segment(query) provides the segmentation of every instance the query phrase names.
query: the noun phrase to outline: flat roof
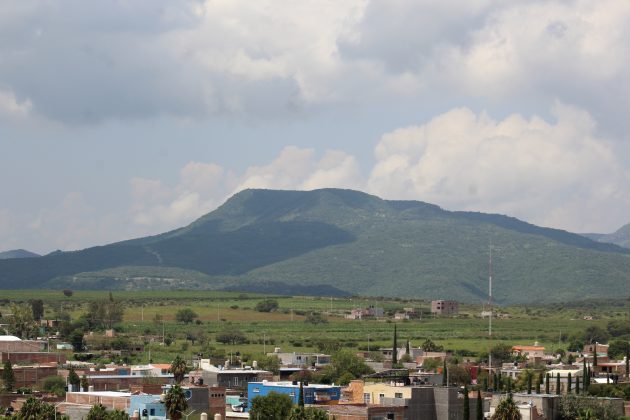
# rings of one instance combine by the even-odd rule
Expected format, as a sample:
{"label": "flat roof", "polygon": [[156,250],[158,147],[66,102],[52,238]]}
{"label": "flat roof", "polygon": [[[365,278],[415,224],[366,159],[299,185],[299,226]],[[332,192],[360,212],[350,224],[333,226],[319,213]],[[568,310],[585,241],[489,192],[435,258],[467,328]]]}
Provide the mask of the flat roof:
{"label": "flat roof", "polygon": [[[279,381],[275,382],[271,381],[266,381],[262,382],[250,382],[248,383],[254,385],[271,386],[278,387],[295,388],[299,388],[299,383],[294,385],[292,381]],[[341,387],[337,385],[319,384],[315,384],[309,383],[308,385],[304,385],[304,388],[317,388],[322,389],[339,388]]]}
{"label": "flat roof", "polygon": [[89,392],[69,392],[66,394],[81,395],[95,396],[104,397],[129,397],[132,395],[130,392],[110,391],[91,391],[93,392],[87,391]]}

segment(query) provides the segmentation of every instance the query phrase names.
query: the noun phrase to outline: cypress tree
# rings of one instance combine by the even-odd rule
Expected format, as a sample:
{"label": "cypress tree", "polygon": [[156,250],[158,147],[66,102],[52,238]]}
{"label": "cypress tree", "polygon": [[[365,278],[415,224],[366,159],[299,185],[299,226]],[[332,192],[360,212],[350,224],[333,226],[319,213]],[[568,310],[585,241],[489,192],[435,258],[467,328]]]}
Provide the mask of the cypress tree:
{"label": "cypress tree", "polygon": [[597,343],[596,343],[593,350],[593,361],[592,365],[593,367],[597,367],[598,366],[597,355]]}
{"label": "cypress tree", "polygon": [[533,376],[532,372],[528,372],[527,379],[527,394],[531,394],[532,392],[532,376]]}
{"label": "cypress tree", "polygon": [[580,391],[580,383],[579,376],[576,376],[576,384],[575,391],[576,395],[579,395]]}
{"label": "cypress tree", "polygon": [[463,405],[464,403],[463,412],[463,420],[469,420],[470,416],[469,398],[468,393],[468,389],[466,385],[465,385],[463,390],[464,394],[464,398]]}
{"label": "cypress tree", "polygon": [[476,420],[483,420],[483,401],[481,397],[480,391],[478,389],[477,397],[476,416]]}
{"label": "cypress tree", "polygon": [[567,390],[567,394],[571,393],[572,387],[572,376],[570,372],[568,373]]}
{"label": "cypress tree", "polygon": [[550,392],[550,375],[551,374],[547,373],[545,379],[545,394],[549,394]]}
{"label": "cypress tree", "polygon": [[586,357],[584,357],[583,360],[583,375],[582,377],[584,385],[584,390],[586,393],[587,388],[588,378],[588,371],[586,363]]}
{"label": "cypress tree", "polygon": [[484,391],[487,391],[488,389],[488,378],[487,376],[483,378],[483,387]]}
{"label": "cypress tree", "polygon": [[561,373],[557,373],[556,380],[556,394],[559,395],[560,395],[561,391],[560,374]]}
{"label": "cypress tree", "polygon": [[12,364],[10,360],[5,360],[3,367],[2,378],[4,385],[4,389],[8,392],[12,392],[15,385],[15,376],[14,372],[12,368]]}
{"label": "cypress tree", "polygon": [[512,384],[511,377],[508,376],[507,379],[506,390],[508,394],[511,394],[512,390]]}
{"label": "cypress tree", "polygon": [[442,384],[443,386],[447,386],[448,385],[447,380],[448,382],[447,375],[447,368],[446,359],[444,359],[443,366],[443,373]]}
{"label": "cypress tree", "polygon": [[394,331],[393,342],[392,361],[392,365],[394,365],[398,363],[397,352],[398,349],[397,344],[397,327],[395,323],[394,325]]}
{"label": "cypress tree", "polygon": [[406,354],[410,356],[410,342],[407,338],[406,347]]}
{"label": "cypress tree", "polygon": [[536,394],[540,394],[541,392],[541,384],[543,381],[542,373],[543,372],[539,373],[538,378],[536,382],[536,386],[535,391],[536,389]]}
{"label": "cypress tree", "polygon": [[304,407],[304,397],[303,382],[303,378],[300,382],[299,390],[298,405],[300,407]]}

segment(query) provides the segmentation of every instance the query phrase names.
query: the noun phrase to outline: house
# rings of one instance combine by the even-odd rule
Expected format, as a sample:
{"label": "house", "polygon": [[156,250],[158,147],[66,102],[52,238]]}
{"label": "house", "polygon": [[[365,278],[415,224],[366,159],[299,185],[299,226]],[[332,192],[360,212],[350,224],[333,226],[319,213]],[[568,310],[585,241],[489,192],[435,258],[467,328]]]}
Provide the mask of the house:
{"label": "house", "polygon": [[585,344],[583,348],[583,354],[588,355],[592,355],[595,351],[595,349],[599,358],[600,354],[602,356],[607,356],[608,354],[609,345],[598,343],[592,343],[590,344]]}
{"label": "house", "polygon": [[330,364],[330,355],[321,353],[299,352],[280,352],[280,348],[276,348],[273,353],[267,353],[267,356],[275,356],[279,358],[283,366],[292,367],[322,367]]}
{"label": "house", "polygon": [[524,357],[528,360],[533,361],[539,361],[543,359],[545,350],[545,346],[540,346],[535,342],[533,346],[525,345],[516,345],[512,347],[512,354],[515,356],[520,356]]}
{"label": "house", "polygon": [[37,352],[42,351],[45,347],[47,343],[42,341],[28,340],[23,340],[15,336],[9,335],[0,335],[0,352]]}
{"label": "house", "polygon": [[[261,382],[249,382],[247,386],[248,405],[248,409],[251,408],[252,400],[258,396],[265,396],[272,392],[285,394],[290,396],[294,404],[298,404],[300,389],[300,384],[296,381],[285,381],[279,382],[263,381]],[[340,386],[320,384],[311,384],[303,382],[304,404],[330,404],[339,402],[341,394],[341,390]]]}
{"label": "house", "polygon": [[432,314],[437,315],[451,315],[458,314],[459,309],[459,305],[457,301],[447,300],[435,300],[431,302],[431,310]]}
{"label": "house", "polygon": [[345,319],[361,319],[365,317],[381,318],[384,316],[384,312],[383,308],[377,307],[371,304],[368,308],[362,309],[352,309],[350,313],[345,315]]}
{"label": "house", "polygon": [[[201,359],[199,364],[200,370],[200,375],[204,383],[215,385],[227,388],[246,389],[249,382],[256,382],[273,379],[273,374],[268,371],[250,368],[237,368],[235,369],[223,366],[218,367],[211,364],[209,359]],[[190,374],[198,374],[192,372]]]}

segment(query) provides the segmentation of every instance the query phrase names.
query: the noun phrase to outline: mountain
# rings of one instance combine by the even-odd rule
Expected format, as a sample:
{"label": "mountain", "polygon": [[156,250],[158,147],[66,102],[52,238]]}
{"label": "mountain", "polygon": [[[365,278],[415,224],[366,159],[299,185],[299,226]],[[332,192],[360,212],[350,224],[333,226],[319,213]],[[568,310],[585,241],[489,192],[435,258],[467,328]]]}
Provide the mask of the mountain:
{"label": "mountain", "polygon": [[592,233],[583,235],[593,240],[601,242],[614,244],[630,249],[630,223],[625,225],[619,229],[615,232],[610,234],[602,234]]}
{"label": "mountain", "polygon": [[335,295],[361,295],[456,299],[461,301],[480,302],[486,299],[489,243],[493,247],[494,299],[500,303],[550,302],[628,296],[626,285],[630,279],[630,250],[561,230],[539,227],[508,216],[470,212],[446,211],[434,205],[417,201],[390,201],[352,190],[323,189],[312,191],[246,190],[238,193],[217,209],[185,227],[161,234],[72,252],[57,252],[35,259],[13,259],[0,261],[0,288],[32,288],[55,287],[113,289],[182,288],[263,291],[274,293]]}
{"label": "mountain", "polygon": [[19,258],[27,258],[40,257],[40,255],[23,249],[15,249],[17,250],[12,250],[1,252],[0,253],[0,260],[6,259]]}

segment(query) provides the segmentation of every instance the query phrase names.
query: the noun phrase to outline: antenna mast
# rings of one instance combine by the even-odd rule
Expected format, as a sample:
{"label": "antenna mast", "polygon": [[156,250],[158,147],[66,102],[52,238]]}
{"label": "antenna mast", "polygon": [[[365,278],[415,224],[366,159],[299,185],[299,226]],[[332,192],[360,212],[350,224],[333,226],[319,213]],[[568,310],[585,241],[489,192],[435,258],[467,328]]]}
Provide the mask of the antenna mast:
{"label": "antenna mast", "polygon": [[491,352],[492,338],[492,319],[493,315],[492,298],[492,279],[493,275],[492,256],[492,242],[491,240],[489,250],[489,295],[488,299],[489,317],[488,335],[489,337],[489,347],[488,351],[489,357],[489,376],[492,376],[493,371],[492,368],[492,356]]}

